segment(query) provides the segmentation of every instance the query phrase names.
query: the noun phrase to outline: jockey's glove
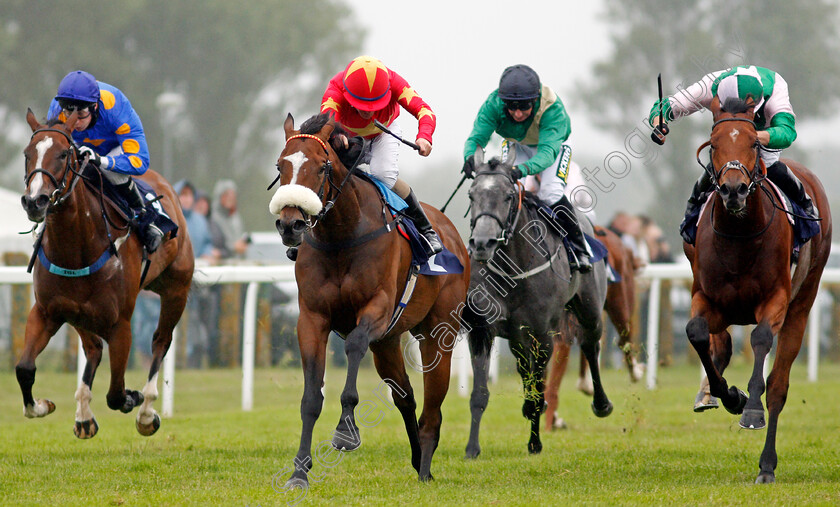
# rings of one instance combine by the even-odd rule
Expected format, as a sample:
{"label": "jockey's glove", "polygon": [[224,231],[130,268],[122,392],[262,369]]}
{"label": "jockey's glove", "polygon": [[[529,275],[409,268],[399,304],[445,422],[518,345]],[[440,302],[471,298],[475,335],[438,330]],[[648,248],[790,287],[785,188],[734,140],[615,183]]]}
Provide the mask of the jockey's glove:
{"label": "jockey's glove", "polygon": [[511,169],[510,176],[514,181],[516,181],[523,177],[523,174],[521,170],[516,166],[515,166]]}
{"label": "jockey's glove", "polygon": [[79,152],[82,157],[87,157],[89,163],[101,169],[105,169],[106,170],[111,168],[113,163],[110,157],[102,156],[97,153],[91,148],[87,146],[83,146],[79,148]]}
{"label": "jockey's glove", "polygon": [[471,156],[464,161],[462,171],[467,178],[473,178],[474,173],[475,169],[475,165],[474,158]]}

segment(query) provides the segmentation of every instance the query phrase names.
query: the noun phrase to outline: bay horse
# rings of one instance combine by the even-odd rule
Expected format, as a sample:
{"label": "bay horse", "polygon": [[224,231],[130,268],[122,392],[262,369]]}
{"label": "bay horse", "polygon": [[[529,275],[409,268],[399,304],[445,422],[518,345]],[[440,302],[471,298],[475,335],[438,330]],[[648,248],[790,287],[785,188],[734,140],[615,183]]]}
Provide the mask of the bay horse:
{"label": "bay horse", "polygon": [[[108,408],[126,413],[139,406],[135,427],[141,435],[150,436],[160,428],[160,418],[151,404],[157,399],[157,379],[162,360],[171,343],[173,330],[184,310],[193,274],[194,258],[184,218],[176,194],[164,178],[152,170],[138,177],[149,184],[161,198],[162,207],[179,228],[178,236],[166,242],[149,257],[149,267],[143,288],[157,292],[161,298],[161,312],[152,343],[152,360],[146,385],[141,391],[125,390],[124,377],[132,341],[130,322],[141,281],[142,244],[137,234],[130,234],[126,220],[111,205],[106,205],[100,192],[91,190],[83,180],[91,177],[71,136],[77,120],[75,111],[64,124],[55,120],[41,125],[29,109],[25,118],[33,132],[25,151],[25,191],[21,200],[30,221],[43,225],[33,275],[35,301],[26,323],[24,349],[15,371],[22,392],[25,417],[43,417],[55,411],[55,404],[49,400],[33,398],[32,389],[35,378],[35,360],[64,322],[70,325],[79,333],[87,362],[76,394],[75,435],[82,439],[92,438],[98,432],[98,425],[90,408],[92,383],[103,353],[103,340],[108,344],[111,372],[111,383],[106,397]],[[92,177],[94,186],[101,188],[101,178]]]}
{"label": "bay horse", "polygon": [[[304,389],[301,405],[302,431],[294,471],[285,485],[290,488],[307,488],[312,465],[311,444],[314,424],[320,415],[328,335],[334,330],[344,338],[348,372],[340,399],[342,413],[331,443],[337,450],[352,451],[361,445],[355,412],[360,397],[356,385],[360,362],[369,347],[379,376],[392,388],[392,398],[403,419],[411,449],[411,462],[421,481],[432,480],[431,461],[439,441],[442,417],[441,406],[449,387],[451,354],[460,327],[459,314],[466,298],[469,276],[467,250],[451,222],[439,211],[426,205],[425,210],[446,248],[460,259],[464,273],[416,277],[413,294],[396,322],[391,322],[404,294],[412,259],[410,244],[399,235],[376,187],[347,169],[330,143],[331,134],[341,128],[328,113],[314,116],[295,129],[291,113],[284,122],[286,143],[277,161],[280,184],[268,207],[277,218],[276,225],[285,246],[300,246],[295,268],[300,311],[297,328],[304,378]],[[415,414],[416,404],[400,344],[400,335],[409,329],[418,341],[423,362],[424,402],[419,422]],[[371,427],[363,414],[360,424]]]}
{"label": "bay horse", "polygon": [[[641,261],[616,233],[606,227],[594,225],[595,236],[607,247],[609,264],[620,278],[617,282],[608,284],[604,309],[618,334],[617,346],[622,351],[627,369],[632,383],[639,382],[644,372],[644,365],[638,362],[636,355],[638,351],[634,350],[631,343],[632,321],[635,305],[635,271],[641,267]],[[556,413],[558,402],[558,392],[567,367],[572,340],[578,330],[573,314],[568,323],[568,329],[561,332],[555,339],[545,392],[547,406],[544,429],[548,431],[566,426]],[[579,368],[578,389],[589,395],[592,394],[591,378],[587,376],[588,368],[585,356],[581,354]]]}
{"label": "bay horse", "polygon": [[[469,328],[469,342],[474,375],[470,406],[472,419],[466,458],[476,458],[480,453],[479,434],[481,418],[488,404],[487,371],[491,344],[494,336],[507,338],[523,383],[524,392],[523,415],[530,423],[530,436],[527,447],[531,454],[541,453],[539,418],[545,409],[544,392],[545,373],[555,337],[564,327],[570,310],[581,324],[581,348],[591,368],[594,390],[593,411],[597,417],[606,417],[614,410],[601,384],[598,357],[602,327],[601,314],[607,289],[605,264],[599,261],[588,274],[570,272],[566,249],[560,236],[564,231],[550,232],[548,228],[559,228],[556,218],[542,212],[534,195],[509,176],[513,160],[502,162],[495,158],[485,164],[483,151],[479,148],[474,155],[475,173],[469,192],[471,237],[469,241],[472,267],[470,286],[471,302],[464,313]],[[583,230],[592,236],[592,226],[580,212],[575,212]],[[483,302],[473,295],[483,294]]]}
{"label": "bay horse", "polygon": [[[684,251],[691,264],[693,274],[691,317],[686,327],[688,339],[699,355],[707,376],[711,395],[717,397],[731,414],[741,414],[740,427],[748,429],[767,428],[765,444],[759,460],[760,470],[755,483],[774,483],[777,463],[776,438],[778,419],[787,398],[791,366],[800,349],[809,313],[818,291],[821,275],[829,255],[832,228],[827,196],[817,177],[803,165],[791,160],[782,159],[803,183],[822,219],[819,233],[801,246],[798,265],[791,274],[791,252],[793,245],[793,230],[767,183],[764,164],[760,157],[752,103],[730,99],[722,106],[716,98],[710,106],[714,120],[710,140],[698,149],[698,156],[706,145],[711,145],[711,175],[716,189],[699,219],[695,247],[684,243]],[[753,371],[748,383],[749,397],[734,386],[730,387],[722,375],[731,358],[732,344],[727,326],[756,324],[750,339],[754,355]],[[763,366],[775,336],[778,340],[774,364],[765,386]],[[765,390],[769,419],[766,424],[761,397]]]}

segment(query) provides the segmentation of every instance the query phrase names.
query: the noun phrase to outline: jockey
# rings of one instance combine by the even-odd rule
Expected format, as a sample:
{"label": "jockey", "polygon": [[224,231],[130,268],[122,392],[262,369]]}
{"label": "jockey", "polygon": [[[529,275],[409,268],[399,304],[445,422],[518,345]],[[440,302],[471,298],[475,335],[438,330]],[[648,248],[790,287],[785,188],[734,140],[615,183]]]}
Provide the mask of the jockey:
{"label": "jockey", "polygon": [[[809,218],[818,219],[818,214],[800,181],[780,159],[781,151],[790,146],[796,138],[795,117],[789,98],[787,82],[778,73],[765,68],[754,66],[736,66],[729,70],[710,73],[694,84],[674,95],[656,102],[650,112],[649,123],[655,128],[659,123],[660,110],[664,123],[709,107],[714,97],[718,96],[721,106],[730,98],[753,99],[756,105],[754,119],[758,133],[759,151],[767,171],[767,177],[798,205]],[[686,243],[693,244],[701,206],[715,185],[704,172],[695,184],[687,205],[684,219],[680,227],[680,232]]]}
{"label": "jockey", "polygon": [[155,224],[143,219],[146,212],[141,192],[131,177],[144,174],[149,166],[149,153],[142,124],[139,117],[124,94],[114,86],[98,81],[89,73],[78,70],[70,73],[61,80],[55,97],[49,107],[48,118],[65,122],[74,111],[78,111],[77,120],[72,136],[79,148],[80,154],[88,157],[89,163],[99,168],[103,176],[109,180],[134,211],[136,223],[146,223],[139,235],[148,252],[154,252],[163,242],[163,233]]}
{"label": "jockey", "polygon": [[564,144],[571,131],[569,118],[559,97],[546,85],[542,85],[536,72],[526,65],[515,65],[505,69],[502,74],[498,89],[492,92],[481,107],[475,120],[472,131],[465,144],[463,173],[471,178],[475,169],[473,155],[478,147],[484,148],[494,132],[503,137],[508,146],[516,150],[515,165],[510,172],[514,181],[527,175],[539,175],[541,181],[537,196],[552,207],[568,228],[567,237],[575,258],[570,269],[586,273],[592,270],[590,254],[571,203],[564,194],[571,153],[570,147]]}
{"label": "jockey", "polygon": [[370,173],[390,188],[408,204],[406,212],[424,238],[426,253],[431,256],[442,251],[442,245],[412,189],[408,184],[399,178],[398,158],[400,141],[390,135],[386,135],[373,124],[376,119],[398,136],[401,132],[399,126],[393,123],[400,114],[400,106],[417,118],[419,126],[416,141],[421,156],[427,157],[432,149],[432,135],[436,126],[436,118],[430,107],[402,77],[371,56],[359,56],[350,62],[345,69],[331,79],[322,98],[321,112],[331,113],[346,130],[371,141],[368,151],[362,155],[364,161],[369,163]]}

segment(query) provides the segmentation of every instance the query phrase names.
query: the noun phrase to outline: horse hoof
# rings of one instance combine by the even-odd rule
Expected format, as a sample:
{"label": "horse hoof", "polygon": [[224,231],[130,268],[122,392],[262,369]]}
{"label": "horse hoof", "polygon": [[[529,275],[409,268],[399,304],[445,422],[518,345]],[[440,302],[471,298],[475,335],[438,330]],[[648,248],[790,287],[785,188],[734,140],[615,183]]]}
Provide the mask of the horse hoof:
{"label": "horse hoof", "polygon": [[740,415],[743,411],[748,399],[747,395],[741,390],[735,387],[730,387],[730,394],[737,396],[738,400],[736,405],[733,407],[727,406],[727,405],[724,399],[724,406],[728,412],[735,415]]}
{"label": "horse hoof", "polygon": [[432,474],[429,472],[426,476],[422,475],[422,474],[418,476],[420,482],[427,483],[431,482],[434,478]]}
{"label": "horse hoof", "polygon": [[763,429],[766,425],[763,409],[744,409],[739,424],[741,428],[758,430]]}
{"label": "horse hoof", "polygon": [[555,417],[555,419],[551,429],[554,430],[564,430],[568,429],[568,425],[567,424],[563,418]]}
{"label": "horse hoof", "polygon": [[592,411],[597,417],[602,418],[609,416],[612,412],[614,407],[612,403],[608,401],[606,406],[604,408],[600,409],[596,407],[594,401],[591,405]]}
{"label": "horse hoof", "polygon": [[340,451],[351,452],[357,449],[361,446],[361,440],[357,430],[356,435],[357,441],[353,441],[349,439],[342,437],[334,436],[332,441],[332,445],[335,449]]}
{"label": "horse hoof", "polygon": [[304,490],[308,489],[308,481],[304,478],[291,477],[285,484],[284,487],[287,490],[299,489]]}
{"label": "horse hoof", "polygon": [[577,389],[586,395],[593,396],[594,392],[594,386],[590,377],[588,375],[583,377],[579,377],[577,385]]}
{"label": "horse hoof", "polygon": [[468,447],[465,454],[465,459],[475,459],[479,456],[481,451],[480,448],[478,448],[472,449]]}
{"label": "horse hoof", "polygon": [[144,436],[150,436],[156,433],[160,427],[161,423],[160,416],[155,412],[152,422],[148,424],[142,424],[139,419],[139,417],[136,421],[136,428],[139,433]]}
{"label": "horse hoof", "polygon": [[757,477],[754,484],[769,484],[775,482],[775,478],[774,473],[770,472],[761,472]]}
{"label": "horse hoof", "polygon": [[87,421],[75,421],[74,429],[74,433],[77,438],[82,439],[89,439],[94,437],[97,434],[99,426],[94,417]]}
{"label": "horse hoof", "polygon": [[[44,417],[54,412],[56,407],[54,403],[47,399],[40,399],[33,405],[24,405],[24,416],[28,418]],[[43,410],[38,410],[40,408]]]}
{"label": "horse hoof", "polygon": [[542,450],[542,445],[540,441],[535,441],[537,442],[529,442],[528,447],[529,454],[540,454]]}
{"label": "horse hoof", "polygon": [[702,412],[711,409],[715,409],[719,408],[718,400],[703,389],[701,389],[698,393],[695,399],[694,412]]}
{"label": "horse hoof", "polygon": [[123,413],[128,413],[132,411],[135,407],[140,405],[144,402],[144,397],[142,393],[138,391],[128,390],[126,392],[126,399],[124,405],[119,410]]}

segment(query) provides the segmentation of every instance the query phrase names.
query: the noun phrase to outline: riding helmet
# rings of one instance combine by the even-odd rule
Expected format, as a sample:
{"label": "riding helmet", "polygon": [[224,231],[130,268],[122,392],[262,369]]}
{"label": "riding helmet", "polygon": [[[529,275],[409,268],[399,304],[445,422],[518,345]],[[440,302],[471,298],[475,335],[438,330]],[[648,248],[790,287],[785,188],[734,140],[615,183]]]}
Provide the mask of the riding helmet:
{"label": "riding helmet", "polygon": [[100,91],[99,86],[95,78],[88,72],[77,70],[66,75],[60,82],[56,96],[56,100],[66,99],[88,103],[97,103],[100,97]]}
{"label": "riding helmet", "polygon": [[539,78],[536,72],[528,66],[523,64],[519,64],[508,67],[504,70],[500,79],[498,93],[499,99],[512,101],[525,100],[532,100],[538,98],[540,94],[541,87]]}
{"label": "riding helmet", "polygon": [[384,108],[391,99],[390,72],[377,58],[369,56],[359,56],[349,63],[343,75],[344,97],[355,109],[362,111],[376,111]]}

